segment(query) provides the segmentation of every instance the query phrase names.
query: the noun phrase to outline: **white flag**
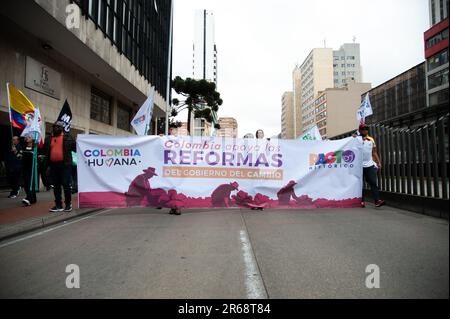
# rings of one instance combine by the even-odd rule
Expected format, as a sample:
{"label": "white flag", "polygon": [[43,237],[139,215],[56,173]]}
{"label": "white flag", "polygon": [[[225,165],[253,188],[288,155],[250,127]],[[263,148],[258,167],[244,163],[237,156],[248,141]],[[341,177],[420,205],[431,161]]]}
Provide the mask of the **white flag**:
{"label": "white flag", "polygon": [[301,140],[311,140],[309,141],[318,140],[322,140],[322,137],[318,128],[316,124],[315,126],[311,128],[298,138]]}
{"label": "white flag", "polygon": [[41,134],[42,120],[39,108],[36,107],[34,113],[32,113],[32,114],[27,121],[27,125],[23,131],[21,135],[23,137],[30,136],[34,138],[35,143],[39,143],[41,140],[42,132]]}
{"label": "white flag", "polygon": [[357,112],[357,120],[362,123],[365,123],[365,118],[373,114],[373,112],[369,97],[369,93],[367,93],[362,103],[358,109]]}
{"label": "white flag", "polygon": [[131,122],[131,124],[139,136],[140,135],[147,135],[147,130],[149,129],[153,111],[155,90],[153,86],[147,99],[141,107]]}

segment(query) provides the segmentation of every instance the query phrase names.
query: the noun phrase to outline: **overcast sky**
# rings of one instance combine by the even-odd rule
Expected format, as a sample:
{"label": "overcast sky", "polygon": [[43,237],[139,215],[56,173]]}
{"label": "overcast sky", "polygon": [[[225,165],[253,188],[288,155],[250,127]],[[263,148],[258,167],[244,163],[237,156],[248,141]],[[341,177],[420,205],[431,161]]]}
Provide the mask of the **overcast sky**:
{"label": "overcast sky", "polygon": [[[174,33],[173,76],[192,77],[192,47],[194,36],[194,18],[196,9],[205,9],[214,11],[216,32],[215,36],[218,52],[218,90],[225,102],[219,111],[219,116],[230,116],[237,119],[239,127],[239,137],[262,128],[269,137],[281,132],[281,97],[284,91],[292,91],[292,71],[296,63],[301,64],[312,49],[324,46],[324,38],[328,48],[338,49],[342,43],[351,43],[354,36],[361,47],[361,62],[363,70],[363,81],[372,83],[374,87],[424,61],[423,32],[429,28],[428,9],[428,0],[271,0],[175,0],[174,15]],[[182,113],[180,119],[185,121],[188,113]]]}

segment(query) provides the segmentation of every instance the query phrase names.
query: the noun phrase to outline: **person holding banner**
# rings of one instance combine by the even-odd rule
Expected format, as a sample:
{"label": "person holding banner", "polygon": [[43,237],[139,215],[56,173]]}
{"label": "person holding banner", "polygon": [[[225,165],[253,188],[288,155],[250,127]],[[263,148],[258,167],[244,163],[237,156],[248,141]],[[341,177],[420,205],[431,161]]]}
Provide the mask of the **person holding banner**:
{"label": "person holding banner", "polygon": [[[360,136],[358,138],[362,139],[363,147],[363,177],[364,181],[368,183],[371,189],[376,207],[380,207],[385,204],[385,201],[380,199],[379,189],[377,183],[377,172],[382,166],[381,162],[376,145],[375,140],[369,136],[369,127],[365,124],[360,124],[359,129]],[[361,207],[365,207],[364,196],[364,191],[362,195],[362,200]],[[352,137],[357,137],[356,133]]]}
{"label": "person holding banner", "polygon": [[256,139],[264,139],[264,131],[261,129],[259,129],[257,130],[255,135]]}
{"label": "person holding banner", "polygon": [[36,181],[35,183],[37,173],[36,168],[36,164],[34,160],[34,155],[36,146],[32,135],[25,135],[25,146],[22,152],[22,165],[23,169],[24,185],[26,196],[21,202],[26,206],[30,206],[37,202],[36,195]]}
{"label": "person holding banner", "polygon": [[[68,212],[72,211],[71,196],[72,155],[72,151],[76,152],[76,144],[73,138],[68,134],[64,134],[64,122],[58,121],[53,125],[52,134],[45,144],[45,154],[48,160],[50,169],[51,179],[54,186],[55,206],[50,209],[50,212]],[[62,207],[62,199],[61,188],[65,189],[64,190],[65,208]]]}

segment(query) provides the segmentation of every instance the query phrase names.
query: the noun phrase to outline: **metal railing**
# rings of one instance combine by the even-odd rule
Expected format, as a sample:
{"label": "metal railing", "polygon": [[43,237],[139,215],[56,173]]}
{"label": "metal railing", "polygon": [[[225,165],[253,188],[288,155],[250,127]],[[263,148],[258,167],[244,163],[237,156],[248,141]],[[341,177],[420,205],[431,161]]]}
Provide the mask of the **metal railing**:
{"label": "metal railing", "polygon": [[[436,120],[424,126],[412,128],[394,128],[383,125],[375,124],[368,125],[370,134],[375,140],[384,167],[378,172],[378,184],[381,191],[409,195],[415,195],[425,197],[449,200],[449,140],[448,136],[449,120],[449,113]],[[334,139],[348,137],[351,132],[332,138]]]}
{"label": "metal railing", "polygon": [[449,159],[448,124],[449,114],[422,127],[412,128],[392,128],[381,125],[369,125],[371,134],[375,138],[383,165],[378,176],[379,187],[383,191],[445,199],[449,199],[449,188],[448,169]]}

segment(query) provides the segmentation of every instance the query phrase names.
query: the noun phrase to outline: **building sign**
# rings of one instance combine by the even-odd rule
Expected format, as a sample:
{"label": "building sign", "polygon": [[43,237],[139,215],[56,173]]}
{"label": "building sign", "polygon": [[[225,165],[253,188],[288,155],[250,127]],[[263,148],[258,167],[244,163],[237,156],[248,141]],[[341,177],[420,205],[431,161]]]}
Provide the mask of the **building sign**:
{"label": "building sign", "polygon": [[26,74],[25,85],[26,87],[56,99],[60,100],[61,82],[61,74],[41,63],[28,56],[27,55],[26,62]]}

